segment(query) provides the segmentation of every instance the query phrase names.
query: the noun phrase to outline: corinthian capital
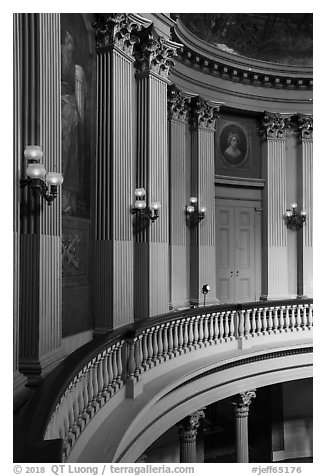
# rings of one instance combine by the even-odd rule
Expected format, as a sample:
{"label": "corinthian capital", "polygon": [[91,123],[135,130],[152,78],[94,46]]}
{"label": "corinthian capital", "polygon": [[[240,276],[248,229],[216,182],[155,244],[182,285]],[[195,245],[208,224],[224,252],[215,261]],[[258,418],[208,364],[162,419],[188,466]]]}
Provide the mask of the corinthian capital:
{"label": "corinthian capital", "polygon": [[134,46],[139,40],[139,38],[136,33],[143,28],[148,26],[149,21],[140,16],[135,14],[117,13],[104,13],[102,14],[97,14],[97,21],[93,25],[96,31],[96,44],[98,48],[116,46],[127,54],[132,55]]}
{"label": "corinthian capital", "polygon": [[138,73],[151,71],[166,79],[168,75],[170,67],[174,65],[173,57],[177,56],[177,50],[181,48],[181,44],[173,42],[157,35],[152,25],[148,28],[140,32],[139,37],[139,41],[135,50],[135,66]]}
{"label": "corinthian capital", "polygon": [[191,110],[191,123],[194,128],[203,128],[213,130],[215,130],[215,122],[218,117],[217,113],[219,112],[222,103],[208,102],[197,96],[192,99]]}
{"label": "corinthian capital", "polygon": [[180,91],[174,84],[168,86],[167,96],[168,104],[168,115],[169,119],[174,119],[186,123],[189,119],[191,100],[193,96],[191,94]]}
{"label": "corinthian capital", "polygon": [[295,124],[297,125],[297,129],[300,141],[301,140],[308,140],[313,138],[313,115],[296,114],[293,119],[294,119]]}
{"label": "corinthian capital", "polygon": [[256,393],[255,390],[249,390],[251,391],[242,392],[232,398],[231,402],[234,407],[236,417],[244,417],[248,416],[249,410],[249,406],[251,403],[252,399],[256,397]]}
{"label": "corinthian capital", "polygon": [[285,139],[287,130],[290,126],[290,116],[276,113],[271,113],[265,111],[259,129],[262,135],[266,139]]}
{"label": "corinthian capital", "polygon": [[205,415],[203,410],[199,410],[188,416],[183,420],[182,421],[179,428],[180,429],[180,433],[185,436],[189,435],[190,436],[196,436],[198,427],[199,427],[200,423],[200,421]]}

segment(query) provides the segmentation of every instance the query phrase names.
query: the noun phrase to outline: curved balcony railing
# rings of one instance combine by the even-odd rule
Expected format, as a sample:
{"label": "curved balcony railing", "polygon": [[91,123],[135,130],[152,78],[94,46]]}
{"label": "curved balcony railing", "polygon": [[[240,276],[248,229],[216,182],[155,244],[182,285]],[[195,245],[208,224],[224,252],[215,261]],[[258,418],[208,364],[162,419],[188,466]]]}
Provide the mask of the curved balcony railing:
{"label": "curved balcony railing", "polygon": [[167,314],[129,325],[104,337],[95,340],[70,355],[44,382],[30,404],[28,413],[33,423],[27,435],[28,444],[39,442],[50,448],[52,443],[52,461],[56,460],[65,461],[74,445],[86,426],[92,418],[111,398],[125,387],[136,385],[144,373],[168,360],[177,358],[187,352],[199,351],[209,346],[221,346],[225,343],[237,340],[241,342],[249,341],[252,337],[269,336],[285,333],[289,334],[311,330],[313,325],[313,306],[311,298],[287,301],[270,301],[250,303],[239,305],[222,305],[196,308]]}

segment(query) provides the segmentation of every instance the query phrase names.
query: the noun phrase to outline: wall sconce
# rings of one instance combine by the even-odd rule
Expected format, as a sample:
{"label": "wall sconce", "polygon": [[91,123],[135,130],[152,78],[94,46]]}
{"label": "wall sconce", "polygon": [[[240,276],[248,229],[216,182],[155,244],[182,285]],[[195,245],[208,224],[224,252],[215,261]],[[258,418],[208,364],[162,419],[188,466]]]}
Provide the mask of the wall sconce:
{"label": "wall sconce", "polygon": [[136,215],[137,218],[142,220],[154,222],[159,216],[159,210],[161,207],[161,203],[158,201],[152,202],[150,206],[147,206],[145,195],[146,197],[146,192],[144,188],[137,188],[135,191],[135,199],[134,206],[131,210],[131,213]]}
{"label": "wall sconce", "polygon": [[297,230],[297,231],[303,227],[303,224],[306,220],[306,213],[303,209],[300,213],[297,213],[297,205],[298,204],[294,203],[291,206],[292,210],[286,210],[285,215],[284,213],[284,218],[287,228],[291,229],[292,230]]}
{"label": "wall sconce", "polygon": [[206,207],[203,206],[199,207],[198,204],[198,198],[196,197],[190,197],[189,201],[190,203],[191,204],[186,207],[186,212],[187,222],[190,226],[194,226],[198,224],[205,216],[206,212]]}
{"label": "wall sconce", "polygon": [[26,174],[28,179],[22,179],[20,182],[21,187],[30,186],[34,197],[38,197],[42,196],[47,202],[49,206],[56,198],[58,191],[58,186],[63,183],[63,177],[61,173],[53,172],[47,172],[44,165],[41,161],[43,156],[43,152],[40,146],[30,145],[25,147],[24,156],[27,161]]}
{"label": "wall sconce", "polygon": [[206,296],[210,290],[210,286],[208,284],[204,284],[202,288],[202,292],[204,296],[204,305],[205,307],[206,300]]}

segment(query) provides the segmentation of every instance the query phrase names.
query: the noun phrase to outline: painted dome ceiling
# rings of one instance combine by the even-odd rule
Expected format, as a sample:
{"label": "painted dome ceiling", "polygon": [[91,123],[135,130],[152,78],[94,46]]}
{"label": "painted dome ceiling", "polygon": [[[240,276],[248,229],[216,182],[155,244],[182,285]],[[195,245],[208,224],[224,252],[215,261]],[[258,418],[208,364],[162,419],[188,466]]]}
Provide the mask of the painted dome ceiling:
{"label": "painted dome ceiling", "polygon": [[312,66],[313,60],[313,15],[309,13],[266,13],[262,14],[208,13],[183,13],[179,15],[181,20],[190,31],[198,37],[224,51],[229,53],[265,61],[290,65]]}

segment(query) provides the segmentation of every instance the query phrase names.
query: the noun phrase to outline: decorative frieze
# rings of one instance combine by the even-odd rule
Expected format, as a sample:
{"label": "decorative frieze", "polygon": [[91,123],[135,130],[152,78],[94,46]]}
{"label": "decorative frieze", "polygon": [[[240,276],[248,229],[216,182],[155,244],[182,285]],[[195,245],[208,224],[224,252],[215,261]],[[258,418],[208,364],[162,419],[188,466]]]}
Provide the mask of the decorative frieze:
{"label": "decorative frieze", "polygon": [[267,112],[265,111],[263,116],[261,122],[259,129],[264,139],[285,139],[287,131],[291,124],[291,119],[290,115],[285,115],[277,113]]}
{"label": "decorative frieze", "polygon": [[198,96],[192,99],[191,106],[191,119],[190,117],[192,127],[196,129],[200,128],[207,129],[213,131],[215,130],[215,124],[218,117],[217,113],[219,112],[222,103],[208,102]]}
{"label": "decorative frieze", "polygon": [[137,34],[144,26],[148,26],[150,22],[138,15],[122,13],[102,13],[97,15],[97,21],[93,25],[96,31],[96,46],[99,48],[113,47],[113,46],[117,47],[129,55],[132,55],[135,43],[139,42],[139,38]]}
{"label": "decorative frieze", "polygon": [[165,37],[158,36],[154,29],[153,24],[145,30],[142,30],[139,34],[139,40],[140,40],[135,48],[135,67],[138,73],[145,73],[150,71],[165,79],[167,79],[169,73],[170,67],[174,65],[173,58],[177,56],[178,49],[182,47],[182,45],[163,38]]}
{"label": "decorative frieze", "polygon": [[168,86],[167,96],[168,104],[168,119],[173,120],[182,121],[180,122],[186,123],[189,121],[191,105],[191,100],[193,96],[191,94],[180,91],[174,84]]}

